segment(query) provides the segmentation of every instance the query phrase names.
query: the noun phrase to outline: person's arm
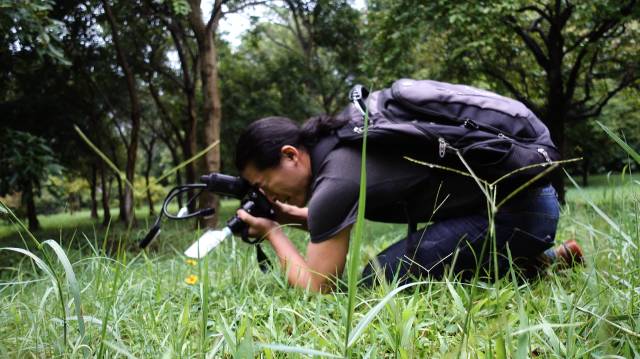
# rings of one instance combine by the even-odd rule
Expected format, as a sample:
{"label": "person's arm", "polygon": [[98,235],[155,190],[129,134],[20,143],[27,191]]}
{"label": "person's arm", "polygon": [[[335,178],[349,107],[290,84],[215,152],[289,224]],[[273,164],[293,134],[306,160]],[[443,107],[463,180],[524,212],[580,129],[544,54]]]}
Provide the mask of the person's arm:
{"label": "person's arm", "polygon": [[273,203],[276,214],[276,221],[282,224],[295,224],[299,225],[295,228],[306,230],[308,229],[307,223],[308,213],[308,207],[299,207],[280,202],[281,201],[276,201]]}
{"label": "person's arm", "polygon": [[293,287],[306,288],[318,292],[326,292],[332,290],[333,279],[341,275],[345,265],[348,248],[351,226],[347,227],[334,236],[320,243],[308,243],[306,258],[301,255],[291,241],[284,233],[277,222],[268,219],[254,217],[242,210],[238,210],[238,217],[250,226],[250,235],[257,236],[266,236],[273,247],[279,259],[281,265],[287,272],[288,281]]}

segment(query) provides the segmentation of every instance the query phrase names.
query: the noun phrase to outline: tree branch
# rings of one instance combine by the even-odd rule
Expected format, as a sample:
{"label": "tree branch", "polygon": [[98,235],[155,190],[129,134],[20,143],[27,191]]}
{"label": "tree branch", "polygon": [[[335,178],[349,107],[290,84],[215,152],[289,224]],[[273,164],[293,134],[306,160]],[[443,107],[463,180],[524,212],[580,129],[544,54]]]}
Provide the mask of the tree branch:
{"label": "tree branch", "polygon": [[537,115],[541,115],[541,109],[534,103],[527,98],[523,93],[518,90],[514,84],[509,81],[506,77],[502,75],[503,70],[498,70],[494,68],[490,65],[483,61],[485,72],[489,75],[493,77],[503,84],[513,95],[516,99],[524,104],[528,108]]}
{"label": "tree branch", "polygon": [[567,48],[566,53],[572,52],[572,51],[581,46],[586,47],[586,44],[582,45],[585,41],[589,44],[597,41],[604,37],[607,37],[607,33],[615,29],[619,25],[623,18],[631,14],[637,0],[632,0],[625,6],[621,10],[618,16],[606,19],[601,22],[592,30],[575,41],[573,45]]}
{"label": "tree branch", "polygon": [[605,95],[595,104],[581,113],[576,115],[573,119],[585,119],[593,117],[600,115],[602,110],[611,99],[618,93],[624,89],[628,87],[638,80],[637,75],[632,78],[623,78],[614,89],[610,91]]}
{"label": "tree branch", "polygon": [[251,1],[244,3],[241,4],[236,7],[232,8],[230,8],[226,11],[225,11],[223,15],[225,14],[236,13],[250,7],[260,6],[270,4],[268,3],[270,2],[262,0],[264,1]]}
{"label": "tree branch", "polygon": [[512,29],[524,42],[526,46],[530,49],[539,65],[548,72],[549,69],[549,60],[544,53],[538,44],[524,29],[517,25],[516,19],[512,16],[508,16],[505,20],[506,25],[512,28]]}
{"label": "tree branch", "polygon": [[297,52],[296,51],[296,50],[284,43],[278,40],[270,34],[269,29],[265,29],[262,32],[267,38],[268,39],[276,45],[284,49],[293,53]]}
{"label": "tree branch", "polygon": [[516,12],[521,13],[523,13],[529,11],[533,11],[540,15],[540,17],[544,18],[545,19],[549,22],[551,22],[551,18],[549,14],[545,13],[544,10],[534,5],[529,5],[531,6],[525,6],[521,8],[516,10]]}

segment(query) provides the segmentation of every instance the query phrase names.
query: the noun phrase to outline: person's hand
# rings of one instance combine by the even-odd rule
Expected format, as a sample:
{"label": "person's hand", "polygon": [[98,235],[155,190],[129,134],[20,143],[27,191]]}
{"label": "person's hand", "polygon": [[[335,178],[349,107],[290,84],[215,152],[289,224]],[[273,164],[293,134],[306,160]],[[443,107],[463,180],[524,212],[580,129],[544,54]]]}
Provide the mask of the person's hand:
{"label": "person's hand", "polygon": [[305,207],[303,208],[277,201],[272,202],[275,213],[275,217],[277,222],[285,224],[297,224],[301,225],[303,229],[307,229],[307,225],[308,209]]}
{"label": "person's hand", "polygon": [[280,231],[280,227],[278,222],[272,220],[267,218],[259,217],[255,217],[251,215],[244,210],[243,209],[239,209],[236,214],[241,220],[249,226],[249,236],[252,237],[261,238],[267,236],[267,235],[276,231]]}

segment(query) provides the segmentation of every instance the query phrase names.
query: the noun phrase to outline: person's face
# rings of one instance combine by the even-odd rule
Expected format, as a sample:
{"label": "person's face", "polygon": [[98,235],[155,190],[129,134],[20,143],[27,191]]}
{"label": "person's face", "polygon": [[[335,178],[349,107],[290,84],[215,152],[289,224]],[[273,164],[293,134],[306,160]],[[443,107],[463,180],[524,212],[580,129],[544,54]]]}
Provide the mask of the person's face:
{"label": "person's face", "polygon": [[263,170],[259,170],[250,162],[243,171],[242,176],[251,183],[262,189],[267,197],[273,201],[278,201],[301,207],[306,204],[306,197],[311,175],[310,159],[307,152],[292,146],[282,146],[281,153],[282,155],[279,166]]}

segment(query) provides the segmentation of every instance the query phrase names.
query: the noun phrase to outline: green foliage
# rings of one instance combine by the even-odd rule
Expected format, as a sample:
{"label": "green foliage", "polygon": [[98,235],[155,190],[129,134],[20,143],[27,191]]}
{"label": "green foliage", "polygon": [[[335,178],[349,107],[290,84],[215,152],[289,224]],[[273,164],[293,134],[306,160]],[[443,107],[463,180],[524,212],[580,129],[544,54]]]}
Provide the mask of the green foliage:
{"label": "green foliage", "polygon": [[[147,195],[146,191],[147,187],[144,177],[138,176],[135,180],[133,184],[136,191],[134,191],[135,201],[138,205],[141,205],[147,201]],[[158,183],[155,177],[150,177],[148,189],[151,194],[151,200],[155,203],[163,199],[167,192],[167,189]]]}
{"label": "green foliage", "polygon": [[25,132],[3,129],[0,133],[0,167],[0,195],[4,195],[16,192],[25,191],[30,188],[33,189],[35,195],[40,195],[41,191],[41,184],[52,175],[60,174],[62,168],[58,163],[51,149],[43,138],[37,137]]}
{"label": "green foliage", "polygon": [[0,57],[16,54],[24,50],[34,50],[39,56],[41,61],[45,56],[63,64],[70,64],[65,57],[59,42],[65,31],[64,23],[48,17],[55,2],[51,0],[0,0]]}
{"label": "green foliage", "polygon": [[396,79],[409,77],[418,78],[435,78],[440,69],[447,66],[443,60],[443,50],[446,45],[446,34],[438,30],[436,26],[424,21],[423,15],[427,10],[427,3],[422,1],[412,1],[400,2],[389,0],[374,0],[369,3],[369,10],[367,14],[367,24],[364,28],[364,36],[367,40],[364,45],[364,51],[367,55],[363,59],[362,66],[370,81],[381,87],[389,85]]}
{"label": "green foliage", "polygon": [[179,15],[184,15],[182,16],[189,14],[190,10],[190,8],[189,3],[185,0],[173,0],[172,3],[173,9],[175,13]]}

